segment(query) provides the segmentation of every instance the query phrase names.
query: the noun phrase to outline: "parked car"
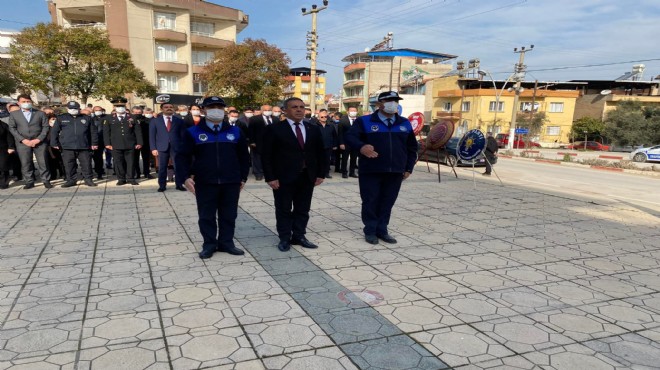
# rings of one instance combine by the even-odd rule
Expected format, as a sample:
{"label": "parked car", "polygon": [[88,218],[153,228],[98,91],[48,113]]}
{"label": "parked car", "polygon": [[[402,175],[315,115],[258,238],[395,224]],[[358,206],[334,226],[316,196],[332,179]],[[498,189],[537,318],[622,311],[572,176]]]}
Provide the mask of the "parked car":
{"label": "parked car", "polygon": [[[525,148],[540,147],[540,144],[532,141],[526,141],[521,135],[516,135],[513,145],[515,149],[521,148]],[[499,148],[506,148],[508,145],[509,135],[505,133],[501,133],[496,135],[496,139]]]}
{"label": "parked car", "polygon": [[[440,151],[430,150],[421,155],[424,152],[425,138],[419,142],[419,160],[427,160],[431,162],[438,162],[449,166],[452,164],[459,167],[470,167],[473,165],[473,161],[466,161],[458,158],[457,153],[457,145],[461,138],[451,138]],[[486,165],[486,161],[482,153],[481,155],[474,160],[474,167],[482,167]]]}
{"label": "parked car", "polygon": [[609,151],[614,152],[624,152],[631,153],[637,149],[643,148],[645,146],[643,145],[628,145],[622,146],[614,144],[613,144],[609,146]]}
{"label": "parked car", "polygon": [[585,146],[585,141],[581,141],[577,142],[574,142],[573,144],[566,147],[568,149],[582,150],[587,149],[585,150],[600,151],[607,151],[609,150],[609,146],[603,144],[598,142],[592,141],[587,141]]}
{"label": "parked car", "polygon": [[655,161],[660,162],[660,145],[650,146],[651,147],[641,148],[637,149],[630,154],[631,159],[636,162],[640,162]]}

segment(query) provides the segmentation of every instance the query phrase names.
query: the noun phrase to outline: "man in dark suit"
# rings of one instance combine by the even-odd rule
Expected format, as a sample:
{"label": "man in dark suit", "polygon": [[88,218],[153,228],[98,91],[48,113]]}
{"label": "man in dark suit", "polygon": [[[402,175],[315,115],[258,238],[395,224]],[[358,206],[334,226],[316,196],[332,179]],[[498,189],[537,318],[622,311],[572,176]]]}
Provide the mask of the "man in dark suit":
{"label": "man in dark suit", "polygon": [[7,189],[9,184],[9,155],[15,151],[15,142],[12,134],[10,133],[8,124],[4,121],[8,121],[8,117],[0,118],[0,189]]}
{"label": "man in dark suit", "polygon": [[262,158],[263,140],[266,127],[275,122],[272,117],[272,107],[269,105],[262,105],[260,110],[261,114],[253,116],[249,121],[248,128],[248,134],[251,152],[252,164],[252,170],[256,180],[259,181],[263,180],[263,171]]}
{"label": "man in dark suit", "polygon": [[[144,110],[139,106],[134,106],[132,109],[132,117],[138,124],[142,133],[143,140],[143,144],[140,149],[135,151],[135,166],[136,178],[139,178],[143,174],[145,179],[150,179],[154,178],[150,174],[151,156],[151,152],[148,137],[149,139],[149,132],[150,128],[149,126],[150,118],[148,118],[143,114]],[[140,156],[142,159],[142,171],[140,168]]]}
{"label": "man in dark suit", "polygon": [[[161,103],[161,109],[162,113],[157,117],[152,119],[149,126],[149,140],[153,155],[158,158],[158,181],[159,185],[158,192],[164,192],[166,189],[167,169],[170,158],[174,163],[176,154],[174,135],[181,135],[182,130],[186,127],[186,123],[180,118],[174,115],[174,105],[170,103]],[[181,179],[177,176],[175,179],[176,190],[185,191]]]}
{"label": "man in dark suit", "polygon": [[138,123],[128,113],[125,106],[127,102],[127,98],[116,98],[110,102],[115,106],[115,113],[104,122],[104,143],[107,149],[112,150],[112,155],[114,159],[115,171],[118,180],[117,185],[121,186],[126,184],[128,178],[128,182],[132,185],[139,185],[135,178],[135,173],[134,169],[135,161],[135,150],[141,149],[143,142],[142,133]]}
{"label": "man in dark suit", "polygon": [[340,119],[338,130],[339,152],[341,157],[340,162],[340,166],[343,178],[353,177],[354,178],[358,177],[355,172],[357,168],[357,159],[359,155],[359,148],[352,148],[346,143],[345,136],[350,129],[357,118],[358,111],[356,107],[348,107],[348,114]]}
{"label": "man in dark suit", "polygon": [[35,183],[33,156],[36,156],[38,168],[42,182],[46,188],[52,188],[50,181],[50,173],[46,161],[46,155],[47,145],[45,141],[50,127],[49,126],[47,117],[43,112],[32,109],[32,101],[30,96],[26,94],[22,94],[18,96],[18,102],[21,109],[10,113],[8,124],[10,132],[14,137],[16,144],[16,148],[21,164],[21,172],[26,183],[23,189],[32,189]]}
{"label": "man in dark suit", "polygon": [[304,121],[305,105],[300,98],[290,98],[285,101],[284,106],[287,120],[274,123],[266,127],[263,141],[262,156],[265,179],[268,184],[273,190],[276,215],[276,225],[280,241],[277,248],[284,253],[289,250],[291,244],[300,245],[305,248],[318,248],[315,244],[306,239],[305,235],[314,187],[320,185],[324,180],[326,164],[326,159],[322,134],[319,126]]}

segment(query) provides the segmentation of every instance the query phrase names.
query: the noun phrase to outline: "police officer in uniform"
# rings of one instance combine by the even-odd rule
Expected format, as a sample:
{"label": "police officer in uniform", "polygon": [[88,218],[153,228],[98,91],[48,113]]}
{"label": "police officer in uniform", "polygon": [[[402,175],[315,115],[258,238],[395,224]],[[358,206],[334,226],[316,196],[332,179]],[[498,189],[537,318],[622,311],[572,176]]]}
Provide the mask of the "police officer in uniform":
{"label": "police officer in uniform", "polygon": [[112,150],[112,154],[115,162],[115,173],[118,179],[117,186],[125,185],[127,182],[132,185],[139,185],[135,178],[135,150],[141,149],[143,142],[142,132],[137,121],[126,111],[127,98],[115,98],[111,102],[115,108],[115,112],[104,123],[104,141],[106,148]]}
{"label": "police officer in uniform", "polygon": [[362,206],[361,214],[364,225],[365,240],[371,244],[378,244],[379,239],[387,243],[397,243],[396,239],[389,234],[388,229],[392,208],[397,198],[403,180],[407,179],[412,172],[417,158],[417,142],[410,122],[405,118],[398,115],[398,101],[402,100],[396,91],[387,91],[378,95],[378,110],[371,114],[358,118],[351,127],[346,134],[345,139],[349,147],[358,149],[360,154],[359,161],[360,170],[359,183]]}
{"label": "police officer in uniform", "polygon": [[176,176],[185,180],[184,184],[187,189],[196,196],[200,230],[204,241],[202,250],[198,255],[203,259],[209,258],[217,251],[241,256],[245,251],[235,247],[233,240],[240,192],[247,180],[249,168],[249,156],[247,140],[239,127],[224,122],[224,109],[227,105],[221,97],[211,96],[204,99],[202,106],[205,110],[205,119],[195,126],[185,129],[182,135],[173,135],[174,145],[179,150],[175,157],[176,165]]}
{"label": "police officer in uniform", "polygon": [[62,158],[65,166],[66,182],[61,186],[64,188],[75,186],[77,181],[77,161],[80,161],[81,170],[86,186],[97,186],[93,181],[91,158],[91,150],[98,150],[98,137],[96,128],[89,116],[80,114],[80,104],[74,101],[70,101],[67,105],[67,113],[59,115],[52,129],[50,137],[50,144],[53,148],[62,150]]}

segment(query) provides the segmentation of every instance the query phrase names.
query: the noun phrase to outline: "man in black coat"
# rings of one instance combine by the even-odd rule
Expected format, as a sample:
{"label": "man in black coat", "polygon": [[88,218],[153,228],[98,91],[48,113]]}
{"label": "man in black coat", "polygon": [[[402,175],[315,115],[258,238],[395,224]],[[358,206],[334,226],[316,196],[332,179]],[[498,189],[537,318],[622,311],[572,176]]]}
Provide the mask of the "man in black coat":
{"label": "man in black coat", "polygon": [[486,167],[485,171],[482,175],[490,176],[492,171],[492,165],[496,163],[497,159],[498,145],[496,139],[493,137],[492,132],[487,132],[487,140],[486,147],[484,153],[485,158],[486,156]]}
{"label": "man in black coat", "polygon": [[4,117],[0,119],[0,189],[7,189],[9,184],[9,155],[15,151],[15,144],[13,136],[9,131],[9,127],[5,121],[8,121],[8,117]]}
{"label": "man in black coat", "polygon": [[263,140],[266,127],[277,121],[272,118],[272,107],[269,105],[262,105],[260,110],[261,114],[253,116],[249,121],[248,126],[248,134],[251,151],[252,166],[252,170],[256,180],[259,181],[263,180],[263,171],[262,158]]}
{"label": "man in black coat", "polygon": [[[147,118],[143,113],[144,113],[143,109],[139,106],[132,107],[132,118],[137,122],[142,134],[143,144],[139,150],[135,150],[135,157],[134,166],[137,179],[142,175],[147,179],[151,179],[154,177],[150,175],[151,161],[151,157],[152,155],[149,143],[149,134],[151,118]],[[142,171],[140,168],[140,156],[142,160]]]}
{"label": "man in black coat", "polygon": [[142,132],[137,121],[133,119],[127,111],[125,106],[127,102],[127,98],[117,98],[110,102],[115,106],[115,113],[104,122],[104,141],[106,148],[112,150],[112,154],[115,162],[115,172],[118,180],[117,186],[125,185],[127,181],[132,185],[139,185],[135,178],[135,173],[134,169],[135,161],[135,150],[141,149],[143,142]]}
{"label": "man in black coat", "polygon": [[350,129],[357,118],[358,111],[356,107],[348,107],[348,114],[340,119],[338,130],[338,134],[340,161],[340,170],[344,179],[350,177],[354,178],[358,177],[355,172],[357,168],[357,159],[359,155],[359,148],[352,148],[346,143],[345,136]]}
{"label": "man in black coat", "polygon": [[317,248],[317,246],[306,239],[305,235],[314,187],[320,185],[324,180],[325,171],[327,164],[323,141],[323,137],[319,126],[307,122],[303,122],[305,113],[305,104],[300,98],[290,98],[285,101],[284,106],[287,120],[274,123],[266,127],[263,143],[262,156],[265,180],[273,190],[276,216],[276,225],[280,241],[277,248],[284,253],[289,250],[291,244],[300,245],[305,248]]}
{"label": "man in black coat", "polygon": [[320,110],[318,118],[323,137],[324,147],[326,154],[327,163],[325,170],[325,178],[333,178],[330,174],[330,160],[332,156],[333,150],[337,148],[337,132],[335,128],[333,123],[329,123],[329,115],[326,109]]}

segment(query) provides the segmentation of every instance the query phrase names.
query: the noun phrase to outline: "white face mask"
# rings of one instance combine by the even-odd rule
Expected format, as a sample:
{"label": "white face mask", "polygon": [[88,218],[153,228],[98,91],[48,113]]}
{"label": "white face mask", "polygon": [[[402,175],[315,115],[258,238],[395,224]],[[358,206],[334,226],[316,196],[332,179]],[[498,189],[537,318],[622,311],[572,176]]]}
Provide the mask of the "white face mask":
{"label": "white face mask", "polygon": [[223,120],[224,119],[224,115],[225,113],[223,109],[207,109],[206,112],[206,117],[210,120],[214,122],[218,122]]}
{"label": "white face mask", "polygon": [[118,114],[124,114],[126,112],[126,108],[124,107],[116,107],[115,110]]}
{"label": "white face mask", "polygon": [[236,123],[238,121],[238,117],[230,117],[229,120],[230,123]]}
{"label": "white face mask", "polygon": [[20,106],[22,109],[32,109],[33,106],[32,103],[26,102],[23,103],[21,103]]}
{"label": "white face mask", "polygon": [[399,104],[397,101],[389,101],[383,103],[383,109],[385,113],[392,114],[397,113]]}
{"label": "white face mask", "polygon": [[271,111],[263,111],[262,115],[263,113],[263,115],[268,117],[272,115],[274,113]]}
{"label": "white face mask", "polygon": [[188,115],[188,112],[186,111],[182,112],[180,112],[180,116],[184,117]]}
{"label": "white face mask", "polygon": [[198,110],[191,110],[192,117],[193,116],[200,116],[200,111]]}
{"label": "white face mask", "polygon": [[153,114],[145,114],[145,117],[148,118],[153,118]]}
{"label": "white face mask", "polygon": [[253,117],[254,114],[252,113],[245,113],[245,117],[249,118]]}
{"label": "white face mask", "polygon": [[279,117],[281,114],[281,112],[279,111],[276,111],[272,112],[272,115],[275,117]]}
{"label": "white face mask", "polygon": [[52,127],[53,127],[56,121],[57,120],[52,119],[54,120],[50,120],[49,122],[49,126]]}
{"label": "white face mask", "polygon": [[97,116],[97,117],[102,115],[104,113],[101,111],[94,111],[94,115]]}
{"label": "white face mask", "polygon": [[74,115],[74,116],[79,114],[79,110],[77,109],[67,109],[68,114],[73,115]]}
{"label": "white face mask", "polygon": [[349,110],[348,115],[353,118],[357,116],[357,111],[350,111]]}

